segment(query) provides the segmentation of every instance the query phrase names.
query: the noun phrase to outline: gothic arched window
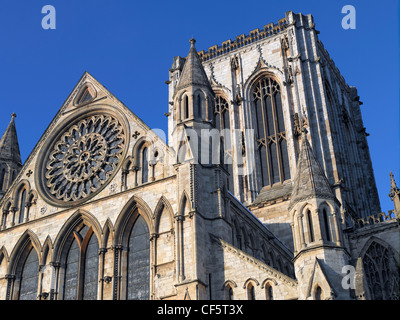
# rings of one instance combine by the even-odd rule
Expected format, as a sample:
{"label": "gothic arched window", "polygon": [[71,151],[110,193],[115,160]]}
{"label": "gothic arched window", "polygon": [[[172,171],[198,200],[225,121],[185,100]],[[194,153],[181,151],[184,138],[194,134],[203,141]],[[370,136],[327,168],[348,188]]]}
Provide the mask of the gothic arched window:
{"label": "gothic arched window", "polygon": [[146,222],[143,217],[139,215],[134,224],[128,241],[128,254],[127,277],[127,300],[148,300],[150,297],[150,289],[149,285],[150,281],[150,249],[149,230]]}
{"label": "gothic arched window", "polygon": [[184,120],[188,118],[189,118],[189,102],[188,97],[186,94],[183,99],[182,117],[182,120]]}
{"label": "gothic arched window", "polygon": [[36,300],[37,298],[38,283],[39,265],[39,261],[38,256],[35,249],[32,247],[24,263],[22,270],[20,284],[19,296],[19,300]]}
{"label": "gothic arched window", "polygon": [[266,296],[266,300],[274,300],[273,293],[273,288],[271,284],[268,284],[265,289]]}
{"label": "gothic arched window", "polygon": [[6,191],[3,188],[5,178],[6,170],[5,168],[2,168],[0,172],[0,190],[2,191]]}
{"label": "gothic arched window", "polygon": [[317,286],[315,290],[315,300],[321,300],[322,298],[322,290],[320,286]]}
{"label": "gothic arched window", "polygon": [[247,288],[248,300],[256,300],[255,295],[255,290],[254,286],[250,283]]}
{"label": "gothic arched window", "polygon": [[98,241],[91,227],[83,226],[79,231],[78,227],[73,233],[73,238],[68,251],[65,266],[64,296],[64,300],[97,300],[98,280],[98,271],[99,257],[98,252],[99,248]]}
{"label": "gothic arched window", "polygon": [[313,226],[312,215],[310,210],[307,210],[306,217],[308,222],[309,236],[309,242],[314,242],[314,233]]}
{"label": "gothic arched window", "polygon": [[290,178],[289,160],[288,155],[286,132],[284,121],[281,93],[279,84],[273,79],[268,77],[263,77],[255,83],[252,93],[253,104],[255,108],[256,128],[257,141],[259,156],[261,167],[261,178],[263,186],[271,186],[276,183],[281,183]]}
{"label": "gothic arched window", "polygon": [[399,277],[398,264],[389,250],[377,242],[373,241],[368,248],[363,257],[363,266],[370,294],[372,300],[399,300],[399,283],[398,281]]}
{"label": "gothic arched window", "polygon": [[223,163],[226,169],[230,173],[229,180],[229,189],[233,192],[233,183],[232,152],[232,148],[230,130],[230,126],[229,105],[226,99],[221,96],[217,95],[215,101],[215,111],[214,109],[215,125],[216,129],[220,132],[221,138],[222,147],[221,149],[224,154],[222,155]]}
{"label": "gothic arched window", "polygon": [[148,149],[149,148],[145,147],[142,152],[142,183],[144,183],[148,182]]}
{"label": "gothic arched window", "polygon": [[329,223],[329,219],[328,214],[326,209],[324,207],[323,212],[323,216],[325,231],[326,240],[329,241],[331,241],[331,236]]}
{"label": "gothic arched window", "polygon": [[226,298],[226,300],[234,300],[234,295],[232,287],[229,283],[225,288]]}
{"label": "gothic arched window", "polygon": [[19,204],[19,218],[18,222],[21,223],[24,221],[24,217],[26,204],[26,198],[27,194],[26,189],[23,189],[23,191],[21,193]]}
{"label": "gothic arched window", "polygon": [[220,96],[217,96],[215,102],[215,112],[214,110],[215,118],[215,125],[217,129],[221,130],[230,128],[229,115],[229,106],[227,100]]}

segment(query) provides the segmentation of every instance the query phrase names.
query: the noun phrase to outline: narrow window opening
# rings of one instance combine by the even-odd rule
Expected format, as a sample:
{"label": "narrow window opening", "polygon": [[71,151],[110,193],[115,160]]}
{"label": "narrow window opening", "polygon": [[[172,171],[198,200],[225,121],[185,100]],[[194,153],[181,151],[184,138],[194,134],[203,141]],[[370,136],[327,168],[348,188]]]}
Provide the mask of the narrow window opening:
{"label": "narrow window opening", "polygon": [[26,189],[24,189],[21,194],[20,203],[20,208],[19,223],[22,223],[24,220],[25,209],[26,199]]}
{"label": "narrow window opening", "polygon": [[323,209],[323,215],[324,223],[326,238],[327,241],[331,241],[331,237],[329,225],[329,221],[326,209]]}
{"label": "narrow window opening", "polygon": [[314,239],[313,224],[311,212],[310,210],[307,210],[307,217],[309,229],[309,234],[310,242],[314,242]]}
{"label": "narrow window opening", "polygon": [[146,148],[144,148],[142,154],[142,183],[144,183],[148,182],[148,149]]}

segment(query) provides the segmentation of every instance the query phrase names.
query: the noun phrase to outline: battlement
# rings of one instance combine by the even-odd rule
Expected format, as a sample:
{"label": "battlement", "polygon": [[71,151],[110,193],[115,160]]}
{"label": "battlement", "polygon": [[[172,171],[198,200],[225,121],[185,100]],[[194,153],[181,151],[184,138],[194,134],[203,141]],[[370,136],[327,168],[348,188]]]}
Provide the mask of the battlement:
{"label": "battlement", "polygon": [[288,25],[286,17],[279,20],[277,24],[271,23],[264,26],[262,30],[258,28],[250,31],[248,35],[243,34],[236,37],[235,40],[228,40],[224,41],[221,45],[215,45],[209,48],[207,52],[203,50],[198,52],[200,58],[202,62],[218,57],[230,52],[258,41],[272,36],[280,33],[286,29]]}
{"label": "battlement", "polygon": [[354,221],[354,227],[357,229],[368,226],[382,223],[393,222],[395,221],[397,217],[396,218],[395,210],[389,210],[387,213],[383,212],[372,215],[364,218],[360,218]]}

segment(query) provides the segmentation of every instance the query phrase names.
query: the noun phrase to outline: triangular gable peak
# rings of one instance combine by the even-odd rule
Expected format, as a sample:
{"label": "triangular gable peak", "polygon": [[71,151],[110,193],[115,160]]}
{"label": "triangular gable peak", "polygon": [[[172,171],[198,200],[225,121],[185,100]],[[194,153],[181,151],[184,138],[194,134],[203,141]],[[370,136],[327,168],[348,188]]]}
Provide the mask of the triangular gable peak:
{"label": "triangular gable peak", "polygon": [[336,295],[336,293],[333,287],[328,278],[322,262],[316,257],[314,263],[314,267],[312,271],[312,275],[310,278],[309,283],[307,288],[306,299],[319,300],[319,299],[324,300],[329,300],[333,299]]}
{"label": "triangular gable peak", "polygon": [[[47,159],[51,158],[50,151],[55,145],[55,139],[60,139],[65,132],[79,121],[88,122],[88,118],[93,117],[90,121],[95,122],[97,114],[105,114],[101,121],[106,122],[106,115],[116,118],[121,126],[120,133],[123,132],[124,138],[122,151],[118,156],[121,158],[117,165],[119,167],[123,160],[128,154],[128,150],[131,150],[136,140],[135,136],[150,136],[152,141],[156,141],[160,148],[168,149],[165,143],[162,139],[157,139],[155,133],[138,117],[93,77],[87,72],[85,72],[65,101],[41,137],[23,165],[21,170],[8,190],[7,193],[0,202],[0,207],[3,205],[4,199],[8,199],[12,194],[14,188],[22,178],[34,181],[39,193],[39,202],[44,206],[50,202],[42,203],[40,199],[43,194],[36,183],[43,174],[43,154],[46,153]],[[99,180],[98,184],[107,184],[111,182],[112,178],[110,175],[110,179]],[[62,202],[54,201],[51,205],[58,207],[63,207]],[[86,155],[82,155],[82,159],[78,160],[84,163]],[[113,168],[114,175],[120,168]],[[111,167],[115,164],[110,163]],[[71,196],[71,199],[77,197]],[[56,198],[56,191],[54,195]]]}

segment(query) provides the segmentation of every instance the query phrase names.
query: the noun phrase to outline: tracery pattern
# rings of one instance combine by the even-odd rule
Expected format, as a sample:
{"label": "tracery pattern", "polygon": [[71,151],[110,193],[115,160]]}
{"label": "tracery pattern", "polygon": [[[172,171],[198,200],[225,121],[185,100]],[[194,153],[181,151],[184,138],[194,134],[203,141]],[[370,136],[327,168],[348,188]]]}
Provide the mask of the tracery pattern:
{"label": "tracery pattern", "polygon": [[283,107],[280,86],[274,79],[267,77],[263,77],[254,84],[253,91],[253,102],[255,109],[255,123],[259,156],[261,167],[262,186],[271,186],[276,183],[282,183],[290,178],[289,162],[286,132],[284,121]]}
{"label": "tracery pattern", "polygon": [[386,248],[376,242],[372,242],[364,256],[363,261],[364,270],[372,300],[399,300],[399,281],[398,266],[393,257]]}
{"label": "tracery pattern", "polygon": [[83,119],[69,128],[53,146],[45,165],[45,171],[46,185],[49,192],[55,199],[65,201],[75,201],[80,200],[94,193],[104,184],[115,170],[122,157],[126,139],[122,125],[113,117],[109,115],[94,115]]}

